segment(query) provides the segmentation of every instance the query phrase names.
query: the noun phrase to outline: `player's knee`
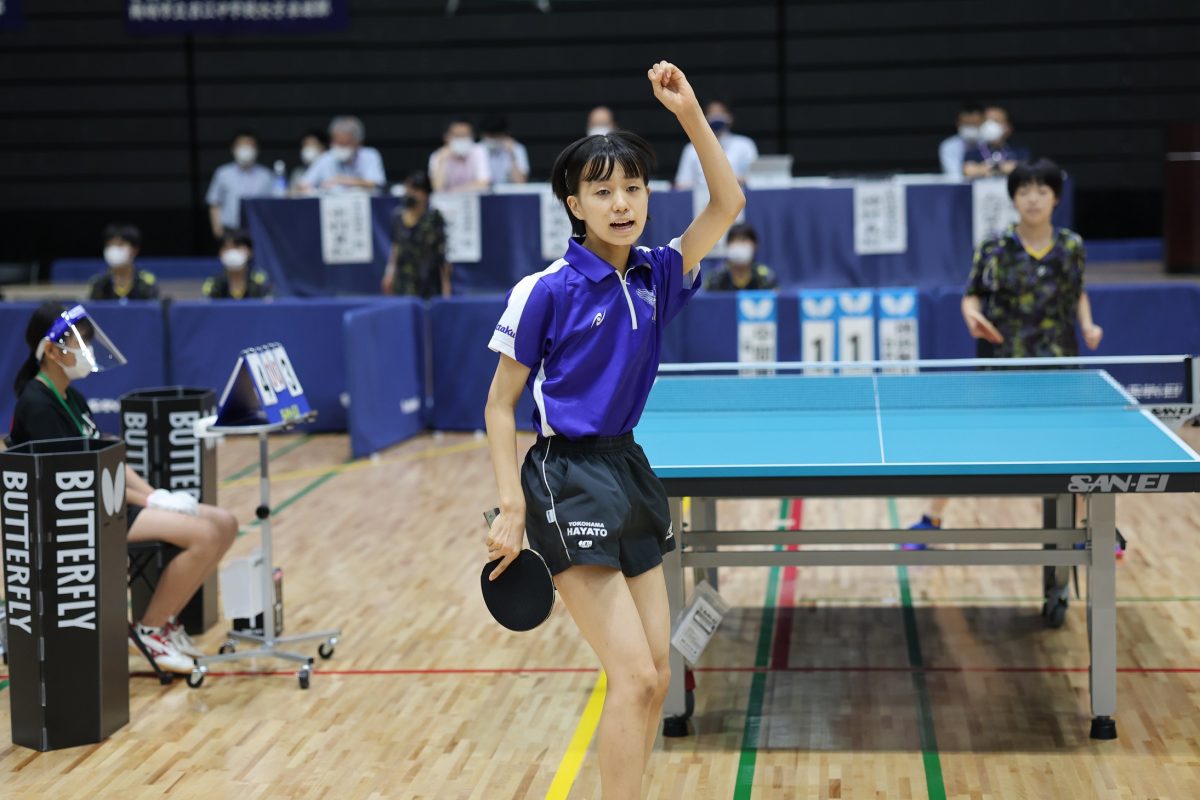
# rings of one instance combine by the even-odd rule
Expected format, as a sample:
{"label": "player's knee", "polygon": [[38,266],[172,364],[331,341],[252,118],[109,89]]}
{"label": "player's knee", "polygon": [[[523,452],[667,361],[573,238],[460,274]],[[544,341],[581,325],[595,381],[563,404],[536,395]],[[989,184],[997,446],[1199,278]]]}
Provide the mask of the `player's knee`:
{"label": "player's knee", "polygon": [[656,665],[656,690],[654,699],[656,703],[661,703],[665,698],[669,689],[671,678],[671,670],[669,664],[665,662],[660,665]]}
{"label": "player's knee", "polygon": [[219,513],[218,518],[218,528],[220,536],[221,552],[227,551],[236,538],[239,527],[237,519],[232,513],[224,509],[218,509]]}
{"label": "player's knee", "polygon": [[648,662],[643,665],[629,665],[618,674],[610,677],[610,681],[613,685],[613,690],[620,695],[639,705],[648,705],[653,702],[657,691],[658,674],[652,663]]}

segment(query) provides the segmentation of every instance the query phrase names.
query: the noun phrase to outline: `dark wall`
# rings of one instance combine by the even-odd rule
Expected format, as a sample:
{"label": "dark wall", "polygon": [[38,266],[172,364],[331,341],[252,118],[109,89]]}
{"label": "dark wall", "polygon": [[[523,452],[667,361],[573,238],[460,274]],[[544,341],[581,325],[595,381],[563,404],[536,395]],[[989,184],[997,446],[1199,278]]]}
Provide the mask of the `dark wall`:
{"label": "dark wall", "polygon": [[122,0],[35,0],[25,3],[26,28],[0,37],[0,261],[98,253],[100,227],[115,218],[139,223],[146,234],[145,252],[182,255],[209,249],[202,197],[213,169],[227,159],[231,132],[247,125],[262,134],[262,159],[296,161],[300,134],[339,113],[356,113],[365,120],[369,143],[381,149],[391,180],[424,165],[450,115],[506,111],[516,136],[529,146],[535,177],[544,177],[558,149],[583,132],[585,111],[599,102],[613,106],[621,123],[648,136],[660,150],[662,177],[671,177],[683,139],[675,123],[653,100],[643,74],[652,61],[665,57],[683,66],[703,98],[726,97],[735,105],[737,129],[756,138],[763,152],[792,152],[798,174],[938,170],[936,150],[964,96],[1007,105],[1016,127],[1015,140],[1063,163],[1078,180],[1078,227],[1087,236],[1157,235],[1160,231],[1164,128],[1170,122],[1195,119],[1200,98],[1200,4],[1189,0],[1078,0],[1074,2],[937,0],[786,2],[782,0],[697,0],[670,2],[555,0],[548,15],[519,0],[462,0],[457,16],[447,17],[443,0],[351,0],[352,25],[344,33],[297,37],[141,37],[124,33]]}

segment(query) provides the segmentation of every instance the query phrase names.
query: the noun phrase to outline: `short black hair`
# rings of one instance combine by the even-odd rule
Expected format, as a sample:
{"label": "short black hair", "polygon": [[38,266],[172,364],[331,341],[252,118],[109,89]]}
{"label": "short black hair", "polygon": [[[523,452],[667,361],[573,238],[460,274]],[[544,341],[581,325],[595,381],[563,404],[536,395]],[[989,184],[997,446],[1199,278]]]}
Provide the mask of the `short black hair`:
{"label": "short black hair", "polygon": [[257,145],[260,141],[256,132],[249,129],[240,129],[235,131],[231,141],[235,141],[239,138],[245,137],[253,139]]}
{"label": "short black hair", "polygon": [[113,223],[106,226],[103,231],[103,242],[106,244],[113,239],[121,239],[127,242],[134,247],[140,248],[142,241],[142,235],[139,229],[135,226],[131,224],[119,223]]}
{"label": "short black hair", "polygon": [[306,131],[301,138],[302,141],[308,138],[316,138],[321,143],[322,147],[328,147],[328,141],[326,133],[318,129],[314,128]]}
{"label": "short black hair", "polygon": [[219,239],[218,249],[222,249],[227,246],[246,247],[252,250],[253,248],[252,240],[249,234],[246,230],[238,228],[227,228],[223,232]]}
{"label": "short black hair", "polygon": [[615,131],[607,134],[584,137],[567,146],[559,155],[554,164],[551,183],[555,197],[562,203],[571,222],[573,234],[578,237],[586,235],[586,224],[572,215],[566,199],[578,193],[580,182],[603,181],[610,179],[616,165],[621,166],[627,178],[640,178],[648,182],[656,162],[654,151],[645,139],[629,131]]}
{"label": "short black hair", "polygon": [[985,109],[984,105],[980,101],[973,99],[963,100],[958,113],[961,114],[984,113]]}
{"label": "short black hair", "polygon": [[727,236],[727,240],[740,239],[747,239],[753,242],[757,246],[759,242],[756,231],[751,225],[744,223],[740,223],[732,226],[728,231]]}
{"label": "short black hair", "polygon": [[1019,163],[1008,176],[1007,183],[1007,190],[1010,198],[1015,198],[1015,194],[1022,186],[1031,185],[1042,185],[1051,189],[1057,199],[1060,199],[1063,185],[1063,170],[1051,160],[1043,158],[1036,161]]}
{"label": "short black hair", "polygon": [[412,187],[423,191],[427,194],[432,194],[432,188],[431,181],[428,175],[425,171],[417,170],[404,178],[403,185]]}
{"label": "short black hair", "polygon": [[509,124],[507,116],[501,113],[492,113],[485,116],[480,122],[478,131],[482,134],[500,135],[509,133]]}

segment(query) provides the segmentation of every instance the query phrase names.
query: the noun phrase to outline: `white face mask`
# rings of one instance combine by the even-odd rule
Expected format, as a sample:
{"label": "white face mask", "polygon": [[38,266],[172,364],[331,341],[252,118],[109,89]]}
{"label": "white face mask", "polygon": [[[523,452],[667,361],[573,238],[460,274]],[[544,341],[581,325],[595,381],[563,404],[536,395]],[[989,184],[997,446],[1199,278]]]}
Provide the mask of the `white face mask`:
{"label": "white face mask", "polygon": [[473,140],[469,137],[452,137],[449,142],[449,148],[452,153],[457,156],[462,157],[469,155],[473,146]]}
{"label": "white face mask", "polygon": [[744,265],[752,263],[755,253],[755,247],[753,243],[749,242],[735,242],[728,245],[726,253],[729,261],[735,264]]}
{"label": "white face mask", "polygon": [[611,128],[607,126],[591,126],[587,128],[587,136],[605,136],[612,132]]}
{"label": "white face mask", "polygon": [[979,138],[980,132],[979,126],[963,125],[958,128],[958,136],[964,140],[971,143],[977,142]]}
{"label": "white face mask", "polygon": [[300,154],[301,161],[305,165],[309,165],[321,154],[321,150],[314,146],[306,146],[301,149]]}
{"label": "white face mask", "polygon": [[998,143],[1005,135],[1005,126],[998,121],[988,119],[980,126],[979,133],[980,139],[990,144]]}
{"label": "white face mask", "polygon": [[92,373],[92,366],[89,360],[79,348],[63,348],[68,352],[72,353],[75,357],[75,363],[71,366],[61,365],[64,373],[71,380],[79,380],[84,378]]}
{"label": "white face mask", "polygon": [[248,262],[249,254],[244,248],[232,248],[221,251],[220,255],[220,259],[224,267],[231,271],[239,271],[244,270]]}
{"label": "white face mask", "polygon": [[234,148],[233,152],[235,160],[239,165],[248,166],[254,163],[257,157],[257,150],[254,146],[246,145],[241,145]]}
{"label": "white face mask", "polygon": [[130,262],[131,250],[128,246],[120,245],[111,245],[104,248],[103,255],[106,262],[110,267],[120,267]]}
{"label": "white face mask", "polygon": [[331,149],[337,162],[345,163],[349,162],[355,157],[355,148],[347,146],[333,146]]}

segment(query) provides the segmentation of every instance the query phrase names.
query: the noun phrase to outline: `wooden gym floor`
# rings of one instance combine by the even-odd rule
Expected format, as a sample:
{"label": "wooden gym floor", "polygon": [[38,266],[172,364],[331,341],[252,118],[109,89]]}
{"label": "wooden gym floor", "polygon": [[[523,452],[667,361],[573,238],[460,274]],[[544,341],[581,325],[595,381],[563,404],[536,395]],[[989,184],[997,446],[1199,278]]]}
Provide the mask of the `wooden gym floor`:
{"label": "wooden gym floor", "polygon": [[[235,664],[219,670],[199,690],[132,677],[130,724],[103,744],[43,754],[10,745],[6,675],[0,684],[0,798],[483,798],[599,797],[598,770],[587,736],[598,695],[596,662],[560,606],[545,627],[526,635],[508,634],[490,620],[477,593],[483,533],[480,511],[495,501],[484,439],[466,435],[422,436],[369,460],[349,462],[345,436],[298,436],[273,440],[276,563],[283,567],[287,628],[292,631],[342,625],[346,632],[333,660],[319,662],[309,691],[300,691],[292,669],[281,662]],[[658,743],[644,794],[649,798],[1194,798],[1200,794],[1200,502],[1195,494],[1121,497],[1117,518],[1132,547],[1118,567],[1119,741],[1089,741],[1084,603],[1074,603],[1063,630],[1045,631],[1039,618],[1040,572],[1035,568],[921,568],[723,569],[721,591],[734,608],[708,649],[699,674],[693,737]],[[920,502],[880,500],[730,501],[721,504],[724,521],[765,527],[796,518],[803,527],[903,526],[920,514]],[[253,508],[258,500],[254,442],[229,441],[220,449],[221,503],[238,513],[246,531],[231,555],[254,549]],[[963,500],[946,510],[949,525],[1036,525],[1041,519],[1037,500]],[[220,626],[199,639],[212,652],[224,639]]]}

